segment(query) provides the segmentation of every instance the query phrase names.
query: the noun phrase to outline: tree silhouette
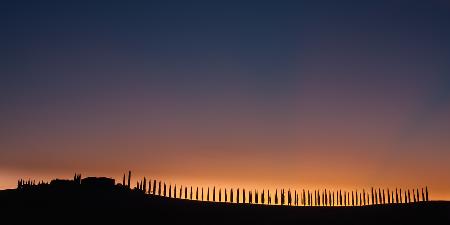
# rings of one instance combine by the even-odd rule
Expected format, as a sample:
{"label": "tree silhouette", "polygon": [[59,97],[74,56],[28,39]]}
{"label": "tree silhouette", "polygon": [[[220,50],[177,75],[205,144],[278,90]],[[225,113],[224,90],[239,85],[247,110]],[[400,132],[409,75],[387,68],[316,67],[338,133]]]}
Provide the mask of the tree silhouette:
{"label": "tree silhouette", "polygon": [[240,195],[240,192],[239,187],[236,192],[236,196],[237,194],[236,199],[236,203],[239,203],[240,197],[239,199]]}
{"label": "tree silhouette", "polygon": [[252,194],[251,190],[247,191],[249,192],[249,203],[252,204]]}
{"label": "tree silhouette", "polygon": [[259,200],[258,192],[255,190],[254,194],[255,204],[258,204],[258,198]]}
{"label": "tree silhouette", "polygon": [[215,186],[213,186],[213,202],[215,202]]}
{"label": "tree silhouette", "polygon": [[264,192],[264,188],[261,195],[261,203],[264,204],[265,204],[265,199]]}
{"label": "tree silhouette", "polygon": [[186,186],[185,189],[185,199],[188,199],[188,190]]}
{"label": "tree silhouette", "polygon": [[204,196],[203,187],[201,189],[201,200],[203,201],[204,200]]}
{"label": "tree silhouette", "polygon": [[221,192],[221,188],[219,188],[219,202],[223,201],[221,200],[222,196]]}
{"label": "tree silhouette", "polygon": [[277,190],[276,188],[275,199],[275,203],[277,206],[278,202],[278,197]]}
{"label": "tree silhouette", "polygon": [[161,196],[161,181],[159,181],[158,184],[158,195]]}
{"label": "tree silhouette", "polygon": [[242,191],[243,202],[245,205],[246,201],[246,196],[245,198],[246,194],[245,196],[246,193],[244,188]]}
{"label": "tree silhouette", "polygon": [[198,192],[198,186],[196,189],[196,200],[198,200],[198,195],[199,197]]}
{"label": "tree silhouette", "polygon": [[268,189],[267,191],[268,203],[270,206],[272,204],[271,199],[270,190]]}
{"label": "tree silhouette", "polygon": [[210,199],[209,194],[209,186],[207,189],[207,201],[211,200]]}
{"label": "tree silhouette", "polygon": [[427,186],[426,186],[425,191],[426,193],[425,197],[425,201],[429,201],[429,195]]}
{"label": "tree silhouette", "polygon": [[396,197],[395,195],[395,203],[399,203],[398,191],[396,187],[395,193]]}
{"label": "tree silhouette", "polygon": [[164,187],[163,192],[163,196],[166,197],[166,184],[164,181],[163,189]]}
{"label": "tree silhouette", "polygon": [[231,187],[230,192],[230,203],[233,203],[233,190]]}
{"label": "tree silhouette", "polygon": [[400,203],[403,203],[402,198],[402,189],[399,189],[399,195]]}
{"label": "tree silhouette", "polygon": [[191,185],[190,188],[190,200],[193,200],[193,190]]}
{"label": "tree silhouette", "polygon": [[228,202],[227,193],[226,187],[224,190],[224,199],[225,201],[223,202]]}
{"label": "tree silhouette", "polygon": [[422,197],[422,201],[425,201],[426,200],[425,197],[423,188],[421,188]]}
{"label": "tree silhouette", "polygon": [[179,191],[179,197],[181,200],[182,196],[182,193],[183,187],[181,184]]}
{"label": "tree silhouette", "polygon": [[174,189],[174,198],[177,198],[176,191],[177,191],[176,184],[175,185],[173,191]]}
{"label": "tree silhouette", "polygon": [[171,198],[172,194],[171,196],[172,192],[171,194],[172,191],[171,184],[169,186],[169,193],[168,197]]}
{"label": "tree silhouette", "polygon": [[129,171],[128,176],[128,188],[130,188],[131,176],[131,171]]}
{"label": "tree silhouette", "polygon": [[143,185],[143,190],[145,194],[147,191],[147,182],[145,177],[144,176]]}

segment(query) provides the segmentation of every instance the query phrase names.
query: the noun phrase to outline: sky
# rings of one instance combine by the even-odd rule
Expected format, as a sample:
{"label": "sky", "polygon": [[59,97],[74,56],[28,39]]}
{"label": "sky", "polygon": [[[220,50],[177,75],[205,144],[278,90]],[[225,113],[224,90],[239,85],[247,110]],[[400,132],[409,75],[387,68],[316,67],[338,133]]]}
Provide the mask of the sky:
{"label": "sky", "polygon": [[56,177],[71,178],[75,172],[88,176],[109,176],[121,181],[122,173],[133,170],[133,178],[159,179],[172,183],[191,185],[258,188],[298,188],[359,189],[372,187],[391,188],[412,188],[428,186],[431,199],[450,199],[450,2],[442,0],[421,1],[391,0],[371,1],[115,1],[8,1],[0,3],[0,189],[15,188],[18,178],[48,180]]}

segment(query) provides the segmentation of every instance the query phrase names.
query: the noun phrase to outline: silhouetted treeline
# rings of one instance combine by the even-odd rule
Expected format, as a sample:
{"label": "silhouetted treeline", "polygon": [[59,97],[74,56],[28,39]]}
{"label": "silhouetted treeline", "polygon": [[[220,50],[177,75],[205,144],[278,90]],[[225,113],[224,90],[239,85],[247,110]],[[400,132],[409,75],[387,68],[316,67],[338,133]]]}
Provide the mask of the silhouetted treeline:
{"label": "silhouetted treeline", "polygon": [[[258,191],[257,189],[247,191],[243,188],[236,188],[224,189],[220,188],[216,192],[216,186],[210,187],[195,187],[183,185],[171,184],[160,180],[143,178],[136,181],[136,185],[133,190],[137,191],[153,196],[201,201],[224,202],[232,203],[249,204],[285,205],[292,206],[359,206],[383,204],[398,204],[425,201],[429,201],[429,191],[427,185],[425,188],[407,189],[395,188],[395,192],[393,189],[371,188],[369,193],[366,189],[349,191],[341,190],[306,190],[276,189],[272,196],[269,190]],[[75,174],[72,180],[64,180],[56,179],[48,183],[40,180],[37,185],[35,180],[18,180],[17,189],[23,189],[43,185],[80,185],[84,183],[88,184],[108,186],[109,185],[115,185],[114,180],[109,178],[88,178],[82,179],[80,174]],[[122,182],[116,185],[132,190],[131,186],[132,173],[128,170],[128,177],[124,172]]]}

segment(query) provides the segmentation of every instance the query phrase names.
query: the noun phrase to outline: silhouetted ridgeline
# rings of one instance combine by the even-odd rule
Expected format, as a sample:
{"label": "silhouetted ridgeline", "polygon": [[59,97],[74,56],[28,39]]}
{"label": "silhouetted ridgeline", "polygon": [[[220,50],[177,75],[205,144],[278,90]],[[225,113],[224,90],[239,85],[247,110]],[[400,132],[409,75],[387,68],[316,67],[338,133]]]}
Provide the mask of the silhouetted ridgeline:
{"label": "silhouetted ridgeline", "polygon": [[[346,191],[277,189],[274,194],[266,190],[248,190],[240,188],[223,189],[219,187],[195,187],[175,184],[144,178],[136,182],[136,187],[131,188],[131,171],[127,177],[124,175],[121,183],[115,184],[115,180],[110,178],[97,178],[91,177],[83,178],[76,173],[73,180],[52,179],[51,183],[19,180],[17,189],[0,191],[0,210],[4,224],[23,224],[36,221],[40,218],[47,223],[74,223],[87,224],[96,222],[107,223],[118,222],[128,224],[132,221],[140,220],[144,224],[164,223],[171,224],[283,224],[393,224],[450,224],[450,202],[428,201],[428,187],[412,190],[392,189],[379,189]],[[331,206],[348,206],[346,207],[329,207]]]}

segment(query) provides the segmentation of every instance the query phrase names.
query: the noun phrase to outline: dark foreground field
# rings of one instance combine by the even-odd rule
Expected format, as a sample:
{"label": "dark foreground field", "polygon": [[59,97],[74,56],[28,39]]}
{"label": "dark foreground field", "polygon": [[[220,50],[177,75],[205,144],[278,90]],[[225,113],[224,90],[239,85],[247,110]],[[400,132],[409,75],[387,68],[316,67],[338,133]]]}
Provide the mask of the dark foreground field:
{"label": "dark foreground field", "polygon": [[8,190],[0,191],[0,224],[132,224],[317,224],[410,224],[450,224],[450,202],[440,202],[436,201],[394,205],[382,205],[358,207],[295,207],[240,204],[214,203],[171,199],[148,195],[121,187],[105,189],[91,188],[79,186],[61,188],[48,186],[22,190]]}

